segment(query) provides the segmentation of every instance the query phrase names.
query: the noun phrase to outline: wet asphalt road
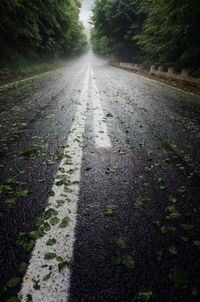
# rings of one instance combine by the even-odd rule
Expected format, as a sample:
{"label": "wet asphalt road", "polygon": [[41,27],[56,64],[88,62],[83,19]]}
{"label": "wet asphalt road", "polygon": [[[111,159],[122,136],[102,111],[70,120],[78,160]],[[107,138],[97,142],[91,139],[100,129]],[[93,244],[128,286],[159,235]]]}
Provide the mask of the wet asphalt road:
{"label": "wet asphalt road", "polygon": [[[44,207],[37,206],[48,202],[55,175],[59,166],[79,103],[81,93],[88,66],[94,71],[89,76],[86,117],[82,149],[82,159],[73,252],[74,263],[70,271],[70,287],[66,302],[105,302],[124,301],[188,302],[199,301],[200,282],[199,278],[200,224],[199,210],[200,190],[199,186],[200,160],[199,148],[200,132],[200,98],[164,85],[150,79],[109,66],[106,61],[91,54],[87,54],[60,69],[0,90],[1,143],[0,232],[0,283],[2,287],[1,301],[6,301],[7,297],[16,296],[20,289],[26,271],[20,272],[19,265],[22,261],[28,264],[32,252],[25,251],[24,244],[30,241],[28,233],[39,228],[35,224],[35,218],[44,214]],[[97,147],[95,137],[99,134],[95,132],[93,96],[91,88],[95,80],[104,116],[103,122],[107,127],[107,132],[112,147]],[[7,282],[14,277],[20,278],[15,286],[10,286]],[[38,298],[33,296],[32,301],[46,301]],[[41,290],[36,285],[35,292]]]}

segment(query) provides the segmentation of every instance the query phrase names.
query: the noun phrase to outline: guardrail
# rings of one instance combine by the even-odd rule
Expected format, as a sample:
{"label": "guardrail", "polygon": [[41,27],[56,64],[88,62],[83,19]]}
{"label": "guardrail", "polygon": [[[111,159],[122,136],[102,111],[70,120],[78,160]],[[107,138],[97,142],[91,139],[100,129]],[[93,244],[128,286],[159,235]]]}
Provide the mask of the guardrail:
{"label": "guardrail", "polygon": [[200,86],[200,78],[190,77],[189,75],[189,71],[185,69],[182,69],[181,74],[176,74],[174,69],[173,67],[169,67],[167,72],[164,71],[164,67],[163,66],[159,66],[157,70],[156,69],[154,65],[152,65],[150,69],[150,75],[155,75],[159,77],[163,77],[168,79],[169,80],[175,79],[176,80],[180,81],[184,83],[186,82],[190,83],[195,84],[198,86]]}
{"label": "guardrail", "polygon": [[[200,87],[200,78],[197,78],[189,76],[189,71],[185,69],[182,69],[181,74],[177,74],[176,75],[175,70],[173,67],[169,67],[167,72],[164,71],[164,67],[163,66],[159,66],[157,70],[155,66],[156,65],[152,65],[148,74],[156,76],[160,78],[164,78],[170,80],[174,79],[183,83],[188,83],[198,85],[196,86]],[[121,68],[132,71],[143,73],[143,68],[142,64],[137,64],[122,62],[112,62],[111,65],[116,67]]]}
{"label": "guardrail", "polygon": [[124,62],[114,62],[110,63],[112,66],[119,67],[124,69],[131,70],[138,72],[143,72],[143,69],[141,64],[126,63]]}

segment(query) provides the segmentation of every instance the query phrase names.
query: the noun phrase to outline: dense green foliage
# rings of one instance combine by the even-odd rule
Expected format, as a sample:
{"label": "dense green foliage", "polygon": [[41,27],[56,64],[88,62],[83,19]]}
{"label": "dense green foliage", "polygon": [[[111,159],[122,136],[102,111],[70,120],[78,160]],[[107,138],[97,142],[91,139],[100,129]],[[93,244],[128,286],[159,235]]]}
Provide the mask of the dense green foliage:
{"label": "dense green foliage", "polygon": [[200,65],[200,2],[195,0],[103,0],[97,0],[93,10],[94,14],[93,18],[92,41],[94,51],[103,54],[113,54],[115,58],[135,61],[136,62],[143,62],[148,65],[153,64],[163,64],[167,66],[171,65],[179,68],[186,67],[197,71]]}
{"label": "dense green foliage", "polygon": [[195,0],[158,0],[160,1],[145,0],[141,8],[145,13],[147,17],[144,23],[142,31],[136,38],[150,61],[161,63],[167,63],[170,65],[174,65],[178,67],[187,67],[196,68],[200,67],[200,2]]}
{"label": "dense green foliage", "polygon": [[94,51],[103,54],[108,54],[113,55],[122,59],[129,60],[138,56],[139,52],[139,48],[132,38],[140,31],[141,25],[143,21],[143,14],[138,12],[140,0],[97,0],[95,6],[93,10],[93,22],[94,26],[91,33],[91,39],[93,46]]}
{"label": "dense green foliage", "polygon": [[83,33],[83,28],[78,18],[80,1],[68,0],[0,0],[0,42],[1,46],[0,51],[1,66],[5,66],[5,63],[11,64],[15,64],[16,60],[23,60],[25,57],[36,61],[40,57],[46,57],[51,58],[60,57],[64,57],[81,53],[86,48],[86,39]]}

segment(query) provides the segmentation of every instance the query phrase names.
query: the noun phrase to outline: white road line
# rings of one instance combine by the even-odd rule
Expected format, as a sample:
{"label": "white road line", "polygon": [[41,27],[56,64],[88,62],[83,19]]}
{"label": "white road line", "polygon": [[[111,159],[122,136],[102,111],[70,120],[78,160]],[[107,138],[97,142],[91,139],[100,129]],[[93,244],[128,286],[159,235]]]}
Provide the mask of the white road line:
{"label": "white road line", "polygon": [[[70,218],[69,225],[65,228],[59,228],[59,224],[52,226],[45,236],[37,240],[23,282],[21,290],[17,296],[22,296],[22,301],[27,301],[26,295],[28,294],[32,295],[33,301],[36,302],[67,302],[70,283],[70,271],[66,266],[60,273],[58,270],[58,263],[57,259],[45,260],[44,255],[50,252],[62,257],[66,262],[73,257],[73,246],[75,238],[74,234],[76,223],[77,202],[78,200],[80,175],[82,156],[82,149],[81,145],[84,139],[85,123],[85,115],[89,89],[89,81],[91,68],[89,65],[88,67],[82,91],[80,96],[79,103],[68,139],[67,144],[70,146],[63,151],[69,158],[63,158],[60,164],[57,175],[67,175],[69,182],[77,182],[77,184],[69,186],[74,191],[65,193],[65,186],[58,186],[54,184],[52,189],[55,193],[55,196],[49,198],[50,208],[56,209],[59,212],[57,217],[61,220],[66,216]],[[51,238],[56,238],[56,244],[51,246],[46,245],[47,240]],[[33,289],[33,280],[39,280],[40,290]],[[56,208],[57,205],[56,200],[66,200],[62,207]],[[49,275],[47,274],[51,273],[50,279],[46,281],[43,281],[44,276]],[[75,171],[71,174],[69,171]],[[65,169],[65,173],[61,172]],[[68,164],[65,163],[67,159]],[[71,164],[68,165],[70,160]]]}
{"label": "white road line", "polygon": [[111,143],[110,138],[109,138],[106,124],[104,120],[105,117],[103,111],[99,95],[99,93],[94,76],[93,70],[91,66],[91,72],[92,80],[91,78],[92,89],[93,109],[93,123],[95,135],[95,144],[97,148],[109,148],[111,147]]}

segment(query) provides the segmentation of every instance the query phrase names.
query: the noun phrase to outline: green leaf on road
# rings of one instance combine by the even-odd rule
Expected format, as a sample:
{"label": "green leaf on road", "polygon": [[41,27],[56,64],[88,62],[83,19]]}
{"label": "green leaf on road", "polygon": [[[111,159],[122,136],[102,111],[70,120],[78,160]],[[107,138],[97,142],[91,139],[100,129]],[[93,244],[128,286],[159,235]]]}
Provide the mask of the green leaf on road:
{"label": "green leaf on road", "polygon": [[193,287],[192,290],[191,294],[194,296],[197,296],[199,292],[199,290],[195,287]]}
{"label": "green leaf on road", "polygon": [[33,288],[36,290],[40,290],[40,285],[39,284],[40,280],[36,280],[32,279],[32,280],[34,284],[33,283]]}
{"label": "green leaf on road", "polygon": [[106,115],[106,117],[113,117],[113,116],[109,111]]}
{"label": "green leaf on road", "polygon": [[158,185],[154,187],[156,189],[154,190],[161,191],[165,190],[165,186],[162,186]]}
{"label": "green leaf on road", "polygon": [[181,186],[177,191],[180,193],[185,193],[187,191],[187,187],[185,186]]}
{"label": "green leaf on road", "polygon": [[60,262],[58,265],[59,272],[61,272],[61,270],[63,270],[66,266],[67,268],[68,264],[66,260],[65,262]]}
{"label": "green leaf on road", "polygon": [[123,258],[119,255],[116,255],[112,257],[112,263],[115,265],[119,265],[121,263],[122,259]]}
{"label": "green leaf on road", "polygon": [[56,163],[58,161],[55,159],[52,159],[45,161],[45,164],[48,165],[52,165]]}
{"label": "green leaf on road", "polygon": [[23,236],[27,233],[23,232],[19,232],[18,237],[18,238],[15,243],[17,245],[22,245],[23,243]]}
{"label": "green leaf on road", "polygon": [[46,242],[46,245],[51,246],[55,244],[56,243],[56,239],[54,238],[50,239]]}
{"label": "green leaf on road", "polygon": [[64,192],[68,193],[72,193],[74,191],[72,189],[66,186],[64,188]]}
{"label": "green leaf on road", "polygon": [[124,226],[124,232],[127,232],[128,230],[128,226]]}
{"label": "green leaf on road", "polygon": [[145,169],[144,169],[146,173],[148,173],[152,170],[153,166],[152,165],[149,167],[145,167]]}
{"label": "green leaf on road", "polygon": [[6,294],[7,292],[7,287],[6,286],[2,286],[1,288],[0,286],[0,298]]}
{"label": "green leaf on road", "polygon": [[152,221],[152,224],[158,227],[160,227],[160,223],[161,224],[159,220],[155,220],[157,221]]}
{"label": "green leaf on road", "polygon": [[60,207],[66,202],[63,200],[56,200],[57,206],[56,204],[56,208]]}
{"label": "green leaf on road", "polygon": [[12,199],[8,199],[4,201],[4,203],[9,204],[13,204],[15,202],[15,198],[10,198]]}
{"label": "green leaf on road", "polygon": [[116,171],[116,167],[112,166],[114,167],[107,167],[105,172],[106,174],[115,173]]}
{"label": "green leaf on road", "polygon": [[44,220],[42,217],[38,216],[39,217],[35,217],[34,222],[35,226],[39,227],[40,226],[43,224]]}
{"label": "green leaf on road", "polygon": [[145,203],[146,202],[150,201],[148,200],[150,199],[142,196],[139,196],[136,200],[132,200],[135,202],[133,204],[134,208],[138,209],[138,208],[142,207]]}
{"label": "green leaf on road", "polygon": [[59,226],[60,228],[64,228],[68,226],[70,219],[70,218],[66,216],[66,217],[63,218]]}
{"label": "green leaf on road", "polygon": [[189,238],[190,237],[183,236],[179,236],[176,241],[179,243],[183,244],[187,242],[188,242]]}
{"label": "green leaf on road", "polygon": [[193,225],[183,224],[181,224],[180,227],[185,230],[188,231],[192,230],[193,229]]}
{"label": "green leaf on road", "polygon": [[39,183],[45,182],[45,179],[39,179],[38,182]]}
{"label": "green leaf on road", "polygon": [[171,205],[173,206],[169,206],[166,208],[166,212],[167,210],[170,214],[165,218],[170,219],[177,219],[181,217],[181,215],[176,208],[175,205]]}
{"label": "green leaf on road", "polygon": [[178,251],[176,247],[174,246],[170,246],[168,249],[169,253],[170,253],[174,255],[178,255]]}
{"label": "green leaf on road", "polygon": [[122,257],[122,264],[126,267],[130,269],[133,269],[135,265],[135,262],[131,256],[127,255],[126,255]]}
{"label": "green leaf on road", "polygon": [[6,284],[7,287],[12,288],[18,285],[21,280],[21,278],[17,277],[13,277],[15,278],[10,279]]}
{"label": "green leaf on road", "polygon": [[48,274],[47,275],[43,277],[43,281],[48,281],[50,279],[51,275],[50,273]]}
{"label": "green leaf on road", "polygon": [[30,190],[24,190],[20,191],[16,193],[18,196],[25,197],[28,195],[29,191]]}
{"label": "green leaf on road", "polygon": [[39,155],[40,154],[40,150],[38,148],[34,147],[30,148],[27,148],[22,151],[22,155],[25,155],[29,157],[35,157]]}
{"label": "green leaf on road", "polygon": [[194,245],[198,247],[200,247],[200,241],[198,240],[197,240],[193,242],[193,246]]}
{"label": "green leaf on road", "polygon": [[175,231],[176,229],[176,227],[172,226],[162,226],[160,229],[162,234],[164,234],[168,232],[169,231]]}
{"label": "green leaf on road", "polygon": [[120,148],[117,152],[118,154],[123,155],[127,153],[127,151],[125,150],[120,150]]}
{"label": "green leaf on road", "polygon": [[188,280],[187,273],[181,268],[175,268],[171,269],[171,270],[169,274],[169,278],[173,281],[175,287],[180,289],[184,289],[188,287]]}
{"label": "green leaf on road", "polygon": [[58,211],[57,211],[54,209],[52,208],[50,208],[46,211],[45,212],[43,215],[43,219],[46,220],[48,219],[52,216],[54,216],[58,215]]}
{"label": "green leaf on road", "polygon": [[114,239],[114,241],[120,248],[124,249],[126,246],[125,241],[123,239],[119,238],[120,239],[116,238],[118,239]]}
{"label": "green leaf on road", "polygon": [[32,240],[31,240],[27,243],[23,244],[23,247],[26,252],[30,252],[33,248],[35,246],[35,242]]}
{"label": "green leaf on road", "polygon": [[44,210],[49,204],[50,206],[50,203],[42,203],[37,205],[37,210],[40,211]]}
{"label": "green leaf on road", "polygon": [[35,240],[44,236],[45,234],[42,230],[38,229],[40,230],[33,231],[28,233],[28,236],[33,239]]}
{"label": "green leaf on road", "polygon": [[60,272],[66,267],[70,268],[74,265],[74,261],[75,260],[71,259],[68,261],[60,262],[58,265],[59,272]]}
{"label": "green leaf on road", "polygon": [[169,196],[169,200],[174,203],[176,203],[176,199],[177,198],[173,197],[174,196],[170,194]]}
{"label": "green leaf on road", "polygon": [[57,256],[56,259],[58,262],[64,262],[64,260],[61,256]]}
{"label": "green leaf on road", "polygon": [[33,300],[32,299],[32,295],[31,294],[27,294],[26,297],[26,302],[32,302]]}
{"label": "green leaf on road", "polygon": [[106,216],[110,216],[114,214],[114,210],[115,210],[119,207],[115,205],[107,205],[105,208],[105,214]]}
{"label": "green leaf on road", "polygon": [[17,297],[12,297],[8,299],[7,298],[6,302],[20,302],[20,299]]}
{"label": "green leaf on road", "polygon": [[150,289],[144,289],[140,291],[138,295],[138,297],[141,302],[148,302],[151,298],[153,294],[153,291]]}
{"label": "green leaf on road", "polygon": [[50,253],[46,253],[44,257],[45,260],[50,260],[56,258],[56,254],[54,253],[48,252]]}
{"label": "green leaf on road", "polygon": [[48,222],[44,222],[44,223],[41,227],[40,229],[43,231],[49,231],[51,228],[50,224]]}
{"label": "green leaf on road", "polygon": [[55,225],[59,223],[60,221],[60,219],[56,216],[51,218],[50,219],[50,223],[51,225]]}
{"label": "green leaf on road", "polygon": [[55,196],[55,193],[52,189],[49,194],[51,196]]}
{"label": "green leaf on road", "polygon": [[21,262],[18,267],[18,272],[21,273],[25,271],[27,266],[28,265],[24,262]]}

